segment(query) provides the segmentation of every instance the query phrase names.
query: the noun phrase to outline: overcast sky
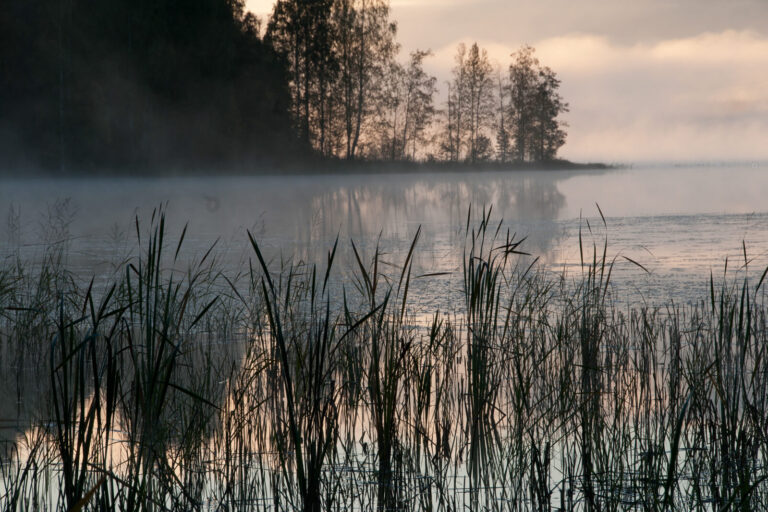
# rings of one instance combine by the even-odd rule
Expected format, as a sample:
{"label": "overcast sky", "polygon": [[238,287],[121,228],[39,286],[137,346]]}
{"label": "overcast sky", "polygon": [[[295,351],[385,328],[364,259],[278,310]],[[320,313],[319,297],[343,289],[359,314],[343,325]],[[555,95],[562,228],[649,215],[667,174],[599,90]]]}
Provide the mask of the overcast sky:
{"label": "overcast sky", "polygon": [[[392,0],[392,18],[397,21],[403,58],[414,49],[431,49],[435,54],[425,65],[443,85],[449,78],[457,43],[477,41],[504,70],[509,65],[509,54],[525,43],[533,45],[542,63],[554,69],[562,80],[561,92],[572,108],[565,118],[570,125],[568,141],[560,154],[569,159],[623,162],[649,160],[768,160],[768,0],[640,0]],[[272,0],[247,0],[247,8],[263,16],[271,11]]]}

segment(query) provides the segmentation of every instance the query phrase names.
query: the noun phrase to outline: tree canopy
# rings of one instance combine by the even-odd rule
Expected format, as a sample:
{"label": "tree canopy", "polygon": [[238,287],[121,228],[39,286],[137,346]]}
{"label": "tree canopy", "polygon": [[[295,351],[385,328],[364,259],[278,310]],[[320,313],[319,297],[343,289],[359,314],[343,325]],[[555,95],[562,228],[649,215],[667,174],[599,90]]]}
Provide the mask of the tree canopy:
{"label": "tree canopy", "polygon": [[402,62],[395,21],[391,20],[388,0],[278,0],[266,24],[244,10],[243,0],[8,0],[0,11],[0,166],[31,164],[62,171],[113,168],[244,168],[310,158],[358,160],[442,160],[454,162],[545,162],[555,159],[567,136],[560,116],[569,109],[559,92],[560,80],[552,69],[541,65],[528,45],[513,53],[511,65],[503,71],[477,43],[458,46],[452,78],[441,98],[436,78],[424,70],[430,50],[415,50]]}
{"label": "tree canopy", "polygon": [[0,148],[7,165],[33,164],[66,171],[95,167],[197,166],[238,165],[277,158],[293,141],[288,110],[290,102],[283,61],[274,50],[260,39],[258,19],[244,13],[242,2],[233,0],[46,0],[7,0],[0,10],[0,33],[4,34],[0,52]]}

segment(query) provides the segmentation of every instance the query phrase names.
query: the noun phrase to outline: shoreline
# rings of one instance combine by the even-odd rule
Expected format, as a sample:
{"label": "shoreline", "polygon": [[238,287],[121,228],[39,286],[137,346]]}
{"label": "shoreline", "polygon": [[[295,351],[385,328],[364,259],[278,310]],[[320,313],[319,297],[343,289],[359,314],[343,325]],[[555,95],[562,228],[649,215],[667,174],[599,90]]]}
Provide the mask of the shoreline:
{"label": "shoreline", "polygon": [[461,162],[437,162],[342,160],[320,160],[296,162],[263,162],[250,165],[226,165],[217,170],[215,165],[186,167],[178,165],[152,165],[131,169],[127,167],[73,170],[51,170],[32,168],[22,170],[0,169],[0,178],[111,178],[134,177],[153,178],[180,177],[299,176],[378,175],[413,174],[456,174],[461,173],[474,174],[490,172],[504,172],[599,171],[626,168],[627,165],[596,162],[581,163],[558,159],[544,162],[485,162],[473,164]]}

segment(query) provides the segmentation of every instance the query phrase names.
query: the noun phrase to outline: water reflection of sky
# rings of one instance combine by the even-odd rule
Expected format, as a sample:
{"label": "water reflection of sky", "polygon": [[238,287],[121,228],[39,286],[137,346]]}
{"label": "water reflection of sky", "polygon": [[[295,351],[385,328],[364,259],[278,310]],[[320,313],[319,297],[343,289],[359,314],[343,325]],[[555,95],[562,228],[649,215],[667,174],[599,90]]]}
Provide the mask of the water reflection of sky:
{"label": "water reflection of sky", "polygon": [[[417,272],[453,272],[456,278],[434,278],[441,282],[424,285],[425,293],[445,285],[453,290],[460,277],[460,260],[469,205],[476,220],[482,208],[493,204],[493,218],[519,237],[527,237],[525,249],[551,269],[578,272],[580,227],[588,251],[593,242],[600,248],[607,233],[610,256],[617,255],[616,282],[655,300],[698,295],[712,270],[721,271],[725,257],[743,264],[742,241],[746,243],[751,268],[757,273],[768,263],[768,177],[763,166],[680,167],[660,166],[597,172],[544,172],[270,177],[166,178],[156,180],[124,178],[108,179],[4,180],[0,189],[0,212],[7,218],[0,227],[4,250],[34,258],[44,244],[66,236],[71,267],[81,275],[106,274],[131,253],[135,238],[135,216],[148,225],[153,208],[167,203],[169,234],[177,236],[188,222],[185,257],[193,259],[218,239],[217,253],[225,266],[236,270],[251,256],[245,230],[250,230],[272,260],[323,261],[337,235],[340,239],[339,268],[350,269],[354,260],[349,239],[353,240],[365,259],[371,257],[377,245],[387,261],[396,264],[403,259],[419,226],[423,227],[416,262]],[[441,294],[420,297],[430,304],[451,303]],[[603,229],[596,203],[606,216],[608,232]],[[650,271],[649,275],[621,256],[638,261]]]}

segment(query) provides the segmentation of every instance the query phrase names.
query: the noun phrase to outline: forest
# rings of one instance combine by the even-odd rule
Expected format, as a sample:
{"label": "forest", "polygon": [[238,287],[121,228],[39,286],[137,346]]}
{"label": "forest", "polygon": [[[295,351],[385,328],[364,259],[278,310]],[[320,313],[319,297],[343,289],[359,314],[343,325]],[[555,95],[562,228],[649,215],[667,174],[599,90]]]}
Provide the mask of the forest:
{"label": "forest", "polygon": [[397,42],[397,23],[392,19],[388,0],[279,0],[266,21],[246,12],[243,0],[39,0],[8,0],[0,12],[0,167],[7,169],[36,168],[58,173],[147,171],[234,170],[254,172],[333,162],[447,162],[462,166],[496,161],[499,165],[554,161],[567,136],[561,116],[569,107],[560,94],[557,74],[538,60],[532,47],[524,46],[512,52],[509,64],[495,64],[477,43],[457,47],[451,79],[443,85],[423,67],[433,52],[417,49],[406,54]]}

